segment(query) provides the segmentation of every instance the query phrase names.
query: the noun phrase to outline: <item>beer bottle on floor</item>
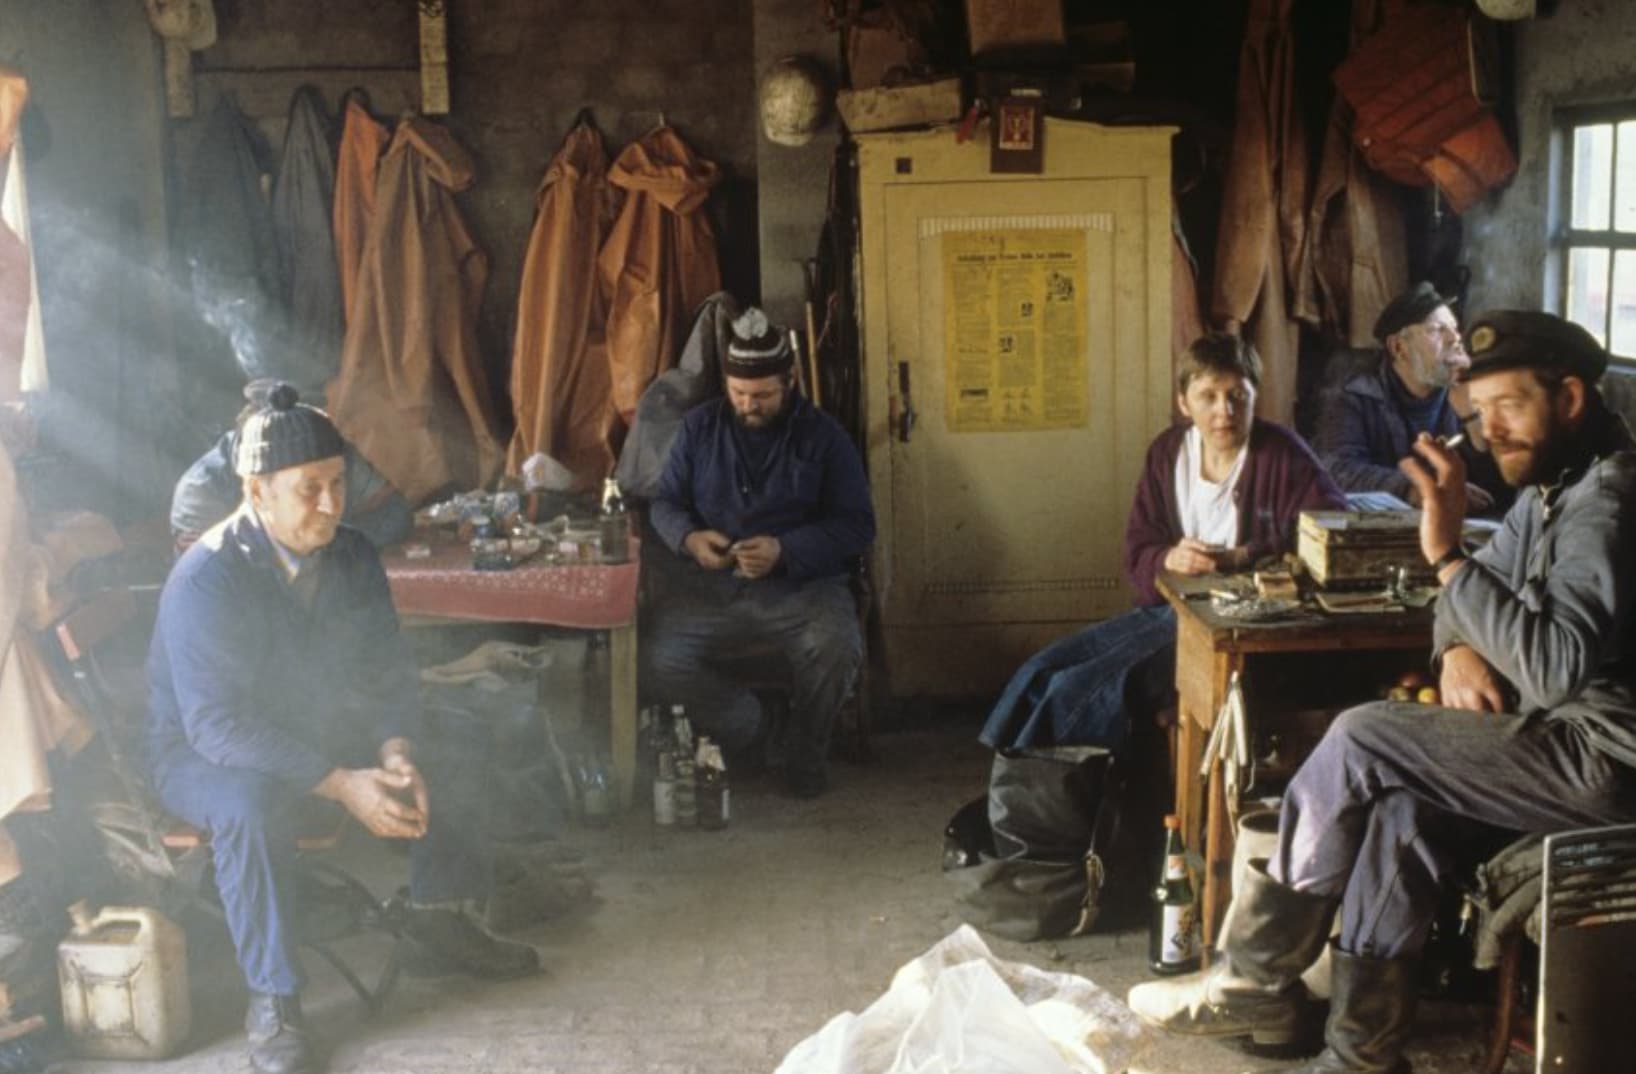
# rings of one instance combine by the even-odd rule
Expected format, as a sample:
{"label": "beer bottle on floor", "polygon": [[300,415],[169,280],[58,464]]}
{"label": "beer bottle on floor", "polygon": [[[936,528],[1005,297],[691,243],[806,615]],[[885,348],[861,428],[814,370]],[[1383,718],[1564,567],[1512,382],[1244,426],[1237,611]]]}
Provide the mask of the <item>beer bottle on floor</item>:
{"label": "beer bottle on floor", "polygon": [[1180,833],[1180,817],[1172,814],[1165,817],[1166,839],[1162,872],[1154,893],[1155,907],[1149,945],[1150,967],[1155,974],[1172,975],[1193,971],[1201,965],[1194,891],[1187,865],[1186,852]]}

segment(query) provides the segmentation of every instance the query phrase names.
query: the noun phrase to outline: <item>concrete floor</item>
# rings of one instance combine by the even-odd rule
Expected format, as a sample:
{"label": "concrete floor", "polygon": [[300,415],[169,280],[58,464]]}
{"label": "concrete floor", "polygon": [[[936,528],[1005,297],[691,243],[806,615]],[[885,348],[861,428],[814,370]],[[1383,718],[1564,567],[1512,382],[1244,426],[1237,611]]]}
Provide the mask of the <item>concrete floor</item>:
{"label": "concrete floor", "polygon": [[[719,832],[657,830],[640,810],[610,829],[564,832],[585,854],[600,893],[596,904],[521,934],[540,949],[548,974],[502,985],[404,979],[380,1016],[372,1019],[330,969],[309,956],[308,1012],[338,1072],[596,1074],[771,1074],[787,1051],[841,1010],[860,1011],[885,989],[896,969],[958,926],[939,866],[942,826],[953,810],[985,784],[987,756],[962,726],[877,736],[877,758],[869,765],[837,764],[834,790],[815,802],[784,798],[768,780],[733,787],[731,826]],[[244,999],[223,931],[206,921],[191,930],[196,1022],[189,1054],[165,1063],[61,1062],[54,1071],[196,1073],[246,1070],[239,1027]],[[1084,975],[1119,996],[1145,976],[1145,932],[1134,930],[1030,945],[993,941],[997,955]],[[1412,1058],[1421,1074],[1474,1070],[1482,1053],[1486,1009],[1436,1004],[1425,1013]],[[1151,1074],[1277,1071],[1290,1063],[1253,1057],[1228,1044],[1161,1037],[1136,1069]],[[363,838],[346,852],[369,873],[402,865]],[[346,948],[361,967],[378,967],[385,954],[378,941],[357,939]],[[1512,1071],[1532,1069],[1514,1058]]]}

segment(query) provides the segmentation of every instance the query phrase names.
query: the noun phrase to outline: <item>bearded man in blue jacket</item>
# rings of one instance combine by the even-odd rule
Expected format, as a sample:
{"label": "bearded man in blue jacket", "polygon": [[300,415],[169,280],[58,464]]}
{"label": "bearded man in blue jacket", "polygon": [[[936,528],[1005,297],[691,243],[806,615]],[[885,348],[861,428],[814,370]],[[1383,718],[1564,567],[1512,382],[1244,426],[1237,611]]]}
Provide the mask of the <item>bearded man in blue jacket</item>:
{"label": "bearded man in blue jacket", "polygon": [[875,518],[861,456],[838,423],[803,397],[793,383],[793,351],[787,335],[752,306],[735,321],[723,366],[726,395],[689,411],[672,446],[650,514],[652,525],[675,559],[666,564],[672,583],[644,642],[648,691],[659,698],[684,703],[694,725],[742,758],[763,735],[761,708],[748,687],[723,666],[747,651],[782,655],[793,677],[784,772],[789,789],[798,796],[813,797],[827,789],[827,747],[835,718],[854,681],[862,657],[862,640],[848,574],[875,537]]}

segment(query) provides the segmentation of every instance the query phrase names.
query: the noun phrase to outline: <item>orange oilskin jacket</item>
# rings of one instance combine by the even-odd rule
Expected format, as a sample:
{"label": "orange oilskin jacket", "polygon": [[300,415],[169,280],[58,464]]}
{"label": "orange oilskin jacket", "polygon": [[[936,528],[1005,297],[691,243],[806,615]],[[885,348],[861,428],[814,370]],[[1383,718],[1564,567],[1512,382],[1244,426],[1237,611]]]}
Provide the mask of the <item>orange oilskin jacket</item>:
{"label": "orange oilskin jacket", "polygon": [[718,166],[697,156],[671,127],[661,126],[625,148],[610,171],[610,183],[626,192],[624,203],[598,260],[598,285],[608,304],[607,340],[612,378],[612,400],[621,422],[617,435],[631,422],[642,390],[660,373],[672,367],[698,305],[721,287],[715,236],[703,209],[709,193],[720,178]]}
{"label": "orange oilskin jacket", "polygon": [[488,266],[453,198],[474,182],[473,160],[445,129],[418,117],[401,121],[379,168],[376,199],[350,313],[340,375],[329,386],[328,399],[336,424],[366,458],[414,505],[441,491],[478,487],[498,475],[503,456],[475,330]]}
{"label": "orange oilskin jacket", "polygon": [[537,197],[538,209],[523,269],[509,389],[517,422],[507,458],[507,471],[517,473],[526,459],[537,451],[547,453],[573,473],[577,489],[593,488],[612,470],[615,459],[611,381],[606,341],[608,298],[597,285],[597,259],[613,222],[621,192],[608,183],[608,158],[600,134],[588,123],[580,123],[569,133],[542,180]]}

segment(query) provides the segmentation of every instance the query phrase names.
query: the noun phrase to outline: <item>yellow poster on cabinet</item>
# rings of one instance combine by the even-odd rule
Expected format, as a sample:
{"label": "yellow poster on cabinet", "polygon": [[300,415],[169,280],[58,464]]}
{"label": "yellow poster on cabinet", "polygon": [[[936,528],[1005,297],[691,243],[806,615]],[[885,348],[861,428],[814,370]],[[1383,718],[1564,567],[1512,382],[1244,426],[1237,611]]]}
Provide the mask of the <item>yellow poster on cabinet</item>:
{"label": "yellow poster on cabinet", "polygon": [[1087,243],[1084,231],[1072,229],[1013,229],[943,234],[946,420],[950,432],[1021,431],[1082,427],[1088,422],[1089,404],[1086,310]]}

